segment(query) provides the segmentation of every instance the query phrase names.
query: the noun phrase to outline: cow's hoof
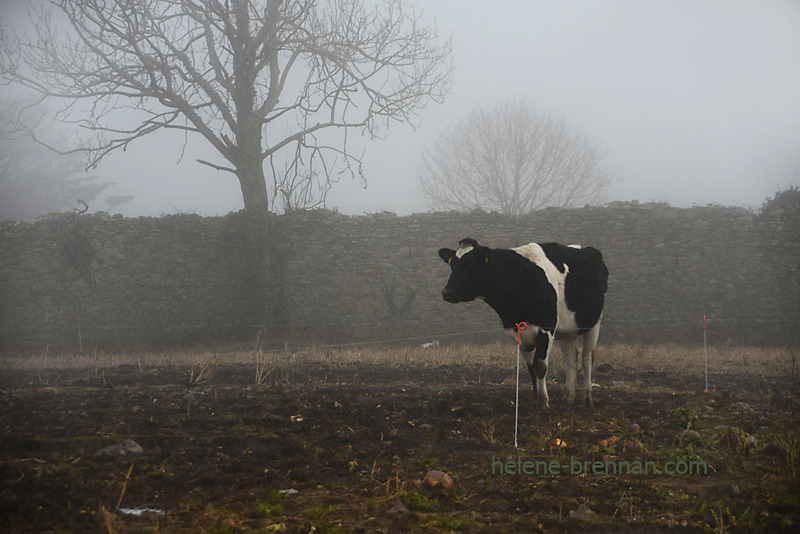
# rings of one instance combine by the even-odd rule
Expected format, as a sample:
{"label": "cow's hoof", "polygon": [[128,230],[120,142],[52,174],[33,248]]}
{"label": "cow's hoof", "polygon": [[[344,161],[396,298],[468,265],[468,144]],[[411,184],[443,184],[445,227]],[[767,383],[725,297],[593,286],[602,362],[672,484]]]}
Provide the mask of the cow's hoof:
{"label": "cow's hoof", "polygon": [[535,373],[537,377],[541,379],[545,378],[547,371],[547,363],[543,360],[536,360],[533,364],[533,368]]}

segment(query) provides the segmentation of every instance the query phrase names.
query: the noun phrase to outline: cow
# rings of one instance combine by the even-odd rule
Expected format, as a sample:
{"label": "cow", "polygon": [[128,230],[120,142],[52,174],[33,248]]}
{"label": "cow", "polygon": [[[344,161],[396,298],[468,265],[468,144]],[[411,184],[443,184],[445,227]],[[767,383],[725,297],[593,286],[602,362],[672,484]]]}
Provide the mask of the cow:
{"label": "cow", "polygon": [[[598,338],[608,280],[608,272],[600,251],[594,248],[554,243],[532,243],[511,249],[493,249],[479,245],[473,238],[460,240],[458,250],[441,248],[438,255],[451,266],[451,274],[442,294],[445,301],[452,303],[467,302],[482,298],[498,314],[506,331],[516,339],[519,334],[520,346],[540,404],[548,408],[549,400],[545,380],[549,363],[549,357],[554,341],[558,343],[565,359],[566,377],[566,402],[575,402],[576,364],[578,356],[578,341],[582,340],[582,361],[584,376],[582,395],[586,404],[593,405],[591,373],[594,353]],[[518,324],[527,323],[527,328],[518,332]]]}

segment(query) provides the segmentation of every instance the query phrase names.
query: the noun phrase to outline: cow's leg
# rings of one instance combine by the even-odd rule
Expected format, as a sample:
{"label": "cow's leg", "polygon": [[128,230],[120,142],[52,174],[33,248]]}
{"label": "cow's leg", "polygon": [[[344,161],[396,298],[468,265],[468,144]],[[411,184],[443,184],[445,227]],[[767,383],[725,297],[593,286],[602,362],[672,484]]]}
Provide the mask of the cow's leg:
{"label": "cow's leg", "polygon": [[588,405],[593,406],[592,391],[592,371],[594,356],[594,351],[599,337],[600,321],[594,327],[583,335],[582,363],[584,376],[583,391],[582,395]]}
{"label": "cow's leg", "polygon": [[565,401],[569,403],[574,403],[576,395],[576,381],[578,350],[575,339],[562,339],[558,341],[564,360],[565,366],[566,382]]}
{"label": "cow's leg", "polygon": [[532,380],[534,394],[538,393],[537,392],[536,375],[533,369],[533,364],[534,360],[533,349],[531,351],[527,351],[523,349],[522,354],[526,364],[528,370]]}
{"label": "cow's leg", "polygon": [[533,383],[535,392],[541,406],[545,407],[549,407],[549,398],[546,385],[546,376],[548,367],[549,355],[554,341],[552,332],[541,331],[536,335],[535,346],[533,353],[527,351],[523,352],[527,367]]}

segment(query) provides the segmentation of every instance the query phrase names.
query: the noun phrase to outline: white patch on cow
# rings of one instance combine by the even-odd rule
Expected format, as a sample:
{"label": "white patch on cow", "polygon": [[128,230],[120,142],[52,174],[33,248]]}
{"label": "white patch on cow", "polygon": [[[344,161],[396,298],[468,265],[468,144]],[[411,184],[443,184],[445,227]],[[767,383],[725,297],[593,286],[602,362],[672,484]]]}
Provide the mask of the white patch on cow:
{"label": "white patch on cow", "polygon": [[475,248],[471,245],[460,245],[456,252],[455,253],[456,258],[461,258],[466,254]]}
{"label": "white patch on cow", "polygon": [[574,312],[567,308],[564,292],[564,287],[566,278],[569,272],[569,267],[565,264],[562,265],[563,273],[549,259],[540,245],[536,243],[531,243],[513,249],[511,249],[538,265],[544,272],[549,283],[555,288],[557,297],[557,314],[556,337],[559,338],[563,336],[571,337],[577,334],[578,330]]}
{"label": "white patch on cow", "polygon": [[581,249],[582,247],[581,245],[577,244],[572,244],[568,245],[568,247],[576,249]]}

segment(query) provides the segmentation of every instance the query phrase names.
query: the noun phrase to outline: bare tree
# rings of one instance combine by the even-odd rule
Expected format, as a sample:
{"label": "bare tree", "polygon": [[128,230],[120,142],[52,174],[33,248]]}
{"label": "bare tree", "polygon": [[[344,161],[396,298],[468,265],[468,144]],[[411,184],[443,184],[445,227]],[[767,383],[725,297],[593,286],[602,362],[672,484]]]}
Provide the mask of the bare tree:
{"label": "bare tree", "polygon": [[478,109],[446,130],[425,151],[418,169],[421,193],[434,209],[449,208],[459,210],[482,209],[512,215],[520,215],[548,206],[574,207],[598,201],[609,184],[609,177],[601,170],[602,152],[586,134],[572,132],[565,122],[550,115],[538,113],[529,103],[508,102],[493,108]]}
{"label": "bare tree", "polygon": [[[40,216],[56,212],[63,212],[75,208],[77,199],[90,202],[113,183],[99,181],[97,176],[87,174],[84,168],[83,158],[78,154],[60,155],[12,128],[0,118],[0,220],[7,219],[31,221]],[[48,131],[48,138],[53,142],[66,139],[66,132],[51,120],[42,117],[41,129]],[[0,109],[12,111],[22,104],[0,100]]]}
{"label": "bare tree", "polygon": [[[388,0],[378,3],[350,0],[52,0],[47,8],[32,9],[36,37],[28,38],[4,31],[0,45],[0,75],[5,83],[18,83],[63,103],[58,117],[76,123],[91,134],[76,147],[57,147],[63,152],[86,150],[91,167],[97,165],[106,155],[158,130],[175,130],[202,136],[218,155],[199,162],[238,178],[246,212],[267,214],[279,194],[287,204],[323,202],[327,191],[343,172],[363,181],[361,154],[352,154],[345,135],[337,133],[354,129],[370,136],[380,136],[391,120],[414,122],[420,109],[430,101],[441,101],[449,89],[452,75],[451,42],[440,42],[435,28],[426,27],[405,0]],[[265,166],[273,173],[270,196],[266,186]]]}

